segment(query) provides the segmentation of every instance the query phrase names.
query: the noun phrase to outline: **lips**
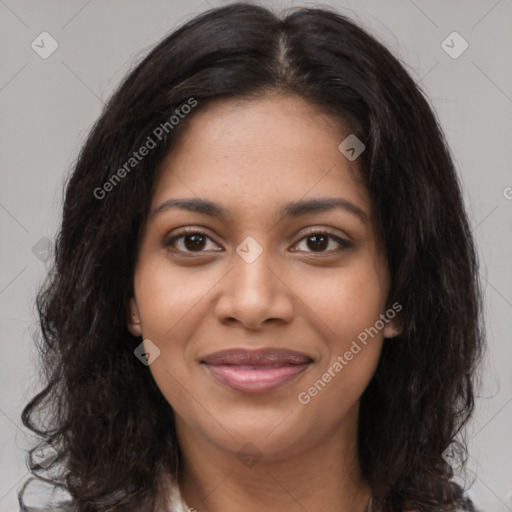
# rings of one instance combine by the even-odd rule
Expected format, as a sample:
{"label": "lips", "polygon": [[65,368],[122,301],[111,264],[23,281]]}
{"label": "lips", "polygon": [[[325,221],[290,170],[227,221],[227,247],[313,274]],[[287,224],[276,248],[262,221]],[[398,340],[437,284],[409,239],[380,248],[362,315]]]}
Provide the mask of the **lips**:
{"label": "lips", "polygon": [[260,393],[272,391],[293,381],[308,368],[312,361],[310,357],[302,353],[290,350],[277,348],[265,348],[257,350],[233,349],[217,352],[205,357],[201,362],[216,381],[229,389],[247,393]]}
{"label": "lips", "polygon": [[270,348],[255,350],[233,349],[217,352],[204,358],[202,361],[209,365],[239,365],[262,366],[276,365],[280,366],[287,365],[308,363],[312,361],[310,357],[298,352],[284,349]]}

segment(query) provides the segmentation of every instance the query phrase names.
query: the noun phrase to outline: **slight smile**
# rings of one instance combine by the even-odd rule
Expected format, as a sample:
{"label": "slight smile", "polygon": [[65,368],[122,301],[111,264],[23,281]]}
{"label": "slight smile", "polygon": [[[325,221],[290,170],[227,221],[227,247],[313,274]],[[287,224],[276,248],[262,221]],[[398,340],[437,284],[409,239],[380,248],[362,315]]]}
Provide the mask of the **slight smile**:
{"label": "slight smile", "polygon": [[215,380],[224,386],[232,390],[248,393],[262,393],[274,390],[294,381],[308,368],[313,361],[309,356],[295,351],[277,348],[266,348],[257,350],[235,349],[226,350],[209,355],[199,362],[204,365]]}

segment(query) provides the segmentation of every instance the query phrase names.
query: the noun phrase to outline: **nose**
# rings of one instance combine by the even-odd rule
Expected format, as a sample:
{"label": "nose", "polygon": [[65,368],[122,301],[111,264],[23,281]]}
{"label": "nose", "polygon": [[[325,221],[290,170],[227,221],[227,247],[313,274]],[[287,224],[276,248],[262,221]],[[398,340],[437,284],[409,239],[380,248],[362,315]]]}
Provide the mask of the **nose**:
{"label": "nose", "polygon": [[245,259],[235,252],[233,256],[233,267],[219,284],[221,288],[220,296],[215,306],[215,315],[218,321],[224,324],[238,324],[248,330],[259,330],[268,323],[284,324],[290,322],[294,316],[293,294],[282,269],[281,270],[274,264],[269,250],[265,249],[254,261]]}

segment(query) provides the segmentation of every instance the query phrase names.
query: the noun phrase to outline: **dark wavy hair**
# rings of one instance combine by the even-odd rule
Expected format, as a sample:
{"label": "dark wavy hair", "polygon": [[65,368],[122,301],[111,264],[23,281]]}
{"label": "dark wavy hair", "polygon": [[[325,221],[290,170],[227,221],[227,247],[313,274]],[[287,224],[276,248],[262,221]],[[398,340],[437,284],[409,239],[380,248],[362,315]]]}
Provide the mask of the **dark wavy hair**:
{"label": "dark wavy hair", "polygon": [[[58,452],[58,457],[46,473],[29,452],[28,463],[32,475],[70,493],[77,511],[154,511],[167,474],[178,478],[181,460],[172,411],[147,369],[133,354],[141,340],[127,332],[127,304],[133,293],[133,277],[139,242],[152,197],[156,171],[188,120],[164,132],[157,146],[100,199],[96,192],[143,146],[148,137],[192,97],[197,101],[195,112],[217,97],[257,99],[269,91],[298,95],[349,128],[367,147],[357,161],[376,213],[378,233],[384,244],[391,276],[390,304],[397,300],[403,307],[403,333],[391,342],[385,339],[377,371],[361,398],[358,443],[363,474],[373,491],[378,510],[393,512],[407,508],[436,512],[471,506],[463,488],[453,482],[453,471],[441,455],[457,436],[464,446],[463,428],[473,412],[477,370],[484,348],[481,292],[476,252],[463,202],[459,180],[443,132],[421,88],[389,50],[357,24],[329,8],[296,8],[279,14],[261,6],[239,3],[203,12],[168,35],[127,75],[92,129],[66,185],[62,224],[55,243],[55,261],[36,301],[42,330],[37,342],[46,386],[22,410],[22,423]],[[18,497],[21,507],[26,483]]]}

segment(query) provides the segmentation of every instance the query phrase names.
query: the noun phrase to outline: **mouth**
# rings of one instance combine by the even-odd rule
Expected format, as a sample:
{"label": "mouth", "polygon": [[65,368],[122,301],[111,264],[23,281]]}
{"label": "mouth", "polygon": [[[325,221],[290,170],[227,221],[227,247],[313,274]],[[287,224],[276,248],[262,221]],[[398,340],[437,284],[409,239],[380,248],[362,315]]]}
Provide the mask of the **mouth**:
{"label": "mouth", "polygon": [[302,353],[284,349],[270,348],[256,350],[234,349],[217,352],[206,357],[200,361],[216,381],[229,389],[246,393],[262,393],[271,391],[290,383],[298,378],[310,365],[313,361],[310,357]]}

